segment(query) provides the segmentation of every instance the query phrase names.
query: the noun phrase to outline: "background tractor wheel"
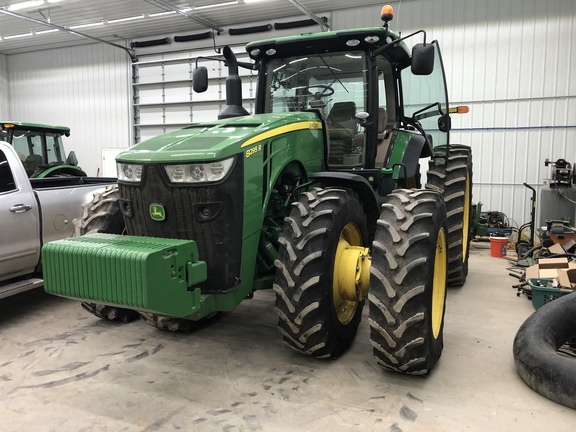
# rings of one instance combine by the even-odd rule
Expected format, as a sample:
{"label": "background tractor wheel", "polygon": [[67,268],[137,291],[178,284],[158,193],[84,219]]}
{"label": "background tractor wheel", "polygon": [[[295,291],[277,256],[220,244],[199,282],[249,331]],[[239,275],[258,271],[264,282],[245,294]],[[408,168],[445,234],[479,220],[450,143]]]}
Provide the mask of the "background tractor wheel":
{"label": "background tractor wheel", "polygon": [[[273,287],[276,294],[275,310],[278,316],[278,328],[286,343],[293,349],[318,358],[336,358],[347,349],[355,337],[361,318],[364,301],[359,281],[363,271],[366,291],[369,280],[367,248],[368,232],[363,207],[356,193],[348,189],[314,189],[303,193],[286,219],[284,232],[279,241],[281,248],[275,264],[277,268],[276,277]],[[360,265],[350,264],[361,251],[366,254],[359,258]],[[357,255],[351,260],[349,253]]]}
{"label": "background tractor wheel", "polygon": [[[81,217],[73,221],[75,228],[75,236],[81,236],[86,234],[95,233],[124,234],[125,229],[125,225],[123,217],[119,207],[119,192],[117,186],[108,186],[104,192],[94,194],[92,201],[81,206],[83,210]],[[129,322],[139,317],[139,314],[135,311],[128,309],[100,304],[83,302],[81,305],[87,311],[100,318],[110,320],[116,320],[124,322]]]}
{"label": "background tractor wheel", "polygon": [[439,193],[425,190],[402,190],[393,191],[382,206],[372,250],[372,261],[369,300],[369,313],[370,335],[374,355],[379,363],[388,370],[421,376],[431,372],[442,352],[447,270],[447,235],[445,206]]}
{"label": "background tractor wheel", "polygon": [[471,228],[472,224],[472,153],[470,147],[461,145],[451,145],[447,155],[445,146],[440,146],[434,149],[437,155],[445,155],[446,164],[437,164],[434,159],[430,159],[426,188],[439,191],[443,195],[448,217],[448,232],[447,236],[448,246],[448,285],[462,286],[467,278]]}

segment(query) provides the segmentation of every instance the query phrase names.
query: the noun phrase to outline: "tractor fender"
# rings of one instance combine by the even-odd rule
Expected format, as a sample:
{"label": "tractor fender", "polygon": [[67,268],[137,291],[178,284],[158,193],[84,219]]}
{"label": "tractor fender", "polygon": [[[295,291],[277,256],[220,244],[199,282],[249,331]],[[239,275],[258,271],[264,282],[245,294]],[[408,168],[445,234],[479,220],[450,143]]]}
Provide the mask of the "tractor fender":
{"label": "tractor fender", "polygon": [[403,156],[402,162],[406,169],[406,178],[414,178],[417,173],[417,168],[419,164],[419,158],[430,156],[433,155],[427,140],[424,136],[417,134],[413,134],[410,138],[407,148]]}
{"label": "tractor fender", "polygon": [[309,174],[307,178],[318,182],[325,186],[345,187],[351,189],[357,193],[364,207],[364,211],[367,217],[368,226],[371,233],[380,214],[379,207],[376,196],[372,187],[368,180],[359,175],[343,172],[320,172]]}

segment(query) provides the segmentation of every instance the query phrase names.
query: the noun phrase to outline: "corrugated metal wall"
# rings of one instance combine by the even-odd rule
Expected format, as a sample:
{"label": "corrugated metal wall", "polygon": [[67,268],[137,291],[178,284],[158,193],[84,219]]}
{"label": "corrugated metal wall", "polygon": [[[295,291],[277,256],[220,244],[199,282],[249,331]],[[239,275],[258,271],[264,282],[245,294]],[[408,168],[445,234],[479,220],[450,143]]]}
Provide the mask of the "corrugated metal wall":
{"label": "corrugated metal wall", "polygon": [[74,150],[82,167],[91,175],[96,175],[101,165],[102,149],[127,147],[131,142],[130,83],[131,75],[129,58],[124,51],[102,44],[94,44],[76,47],[13,55],[8,56],[10,108],[9,114],[12,120],[65,125],[71,127],[71,136],[64,141],[67,151]]}
{"label": "corrugated metal wall", "polygon": [[[390,26],[406,35],[418,29],[427,29],[429,39],[439,39],[445,64],[451,103],[470,105],[470,113],[462,116],[454,115],[451,142],[472,145],[474,156],[474,202],[483,202],[483,210],[500,210],[520,224],[529,220],[529,191],[521,185],[524,181],[537,186],[550,176],[549,169],[544,167],[544,159],[564,158],[570,162],[576,162],[576,44],[576,2],[572,0],[552,0],[544,3],[534,0],[416,0],[391,3],[395,9],[395,17]],[[337,29],[381,25],[379,10],[370,7],[334,12],[333,28]]]}
{"label": "corrugated metal wall", "polygon": [[[482,201],[484,210],[500,210],[519,223],[529,218],[529,193],[521,184],[526,181],[534,185],[541,184],[550,173],[543,163],[545,158],[563,158],[576,163],[576,81],[571,75],[576,68],[576,4],[575,0],[551,0],[544,3],[533,0],[412,0],[392,1],[396,16],[390,27],[395,30],[401,29],[404,35],[421,28],[427,29],[429,38],[440,40],[446,68],[450,98],[454,104],[468,104],[472,112],[463,116],[453,116],[452,142],[472,145],[474,153],[474,201]],[[100,163],[101,149],[127,146],[132,141],[130,112],[131,92],[129,62],[124,52],[102,45],[87,46],[8,56],[10,83],[10,117],[52,123],[63,123],[72,126],[72,145],[83,165],[94,175]],[[365,7],[332,12],[332,29],[339,29],[381,25],[378,7]],[[0,56],[0,80],[3,74]]]}
{"label": "corrugated metal wall", "polygon": [[9,114],[9,106],[8,99],[9,101],[8,90],[8,81],[7,58],[5,55],[0,55],[0,119],[5,119]]}

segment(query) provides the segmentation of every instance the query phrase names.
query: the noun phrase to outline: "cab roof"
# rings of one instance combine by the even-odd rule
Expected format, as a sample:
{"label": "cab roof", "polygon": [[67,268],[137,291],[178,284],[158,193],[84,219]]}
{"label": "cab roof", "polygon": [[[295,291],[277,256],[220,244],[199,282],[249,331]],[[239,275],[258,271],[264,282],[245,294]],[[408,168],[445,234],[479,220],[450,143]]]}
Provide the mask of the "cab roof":
{"label": "cab roof", "polygon": [[[256,41],[247,44],[246,49],[253,59],[260,60],[264,58],[283,57],[313,53],[320,53],[359,50],[372,50],[398,39],[398,35],[382,27],[368,27],[364,28],[337,31],[310,33],[306,33],[299,35]],[[399,61],[407,60],[410,56],[410,52],[404,43],[400,42],[397,46],[391,47],[387,54]]]}
{"label": "cab roof", "polygon": [[41,132],[47,132],[58,133],[63,134],[67,136],[70,135],[70,128],[65,126],[53,125],[49,125],[33,123],[14,121],[0,121],[0,125],[3,130],[15,129],[16,130],[25,130]]}

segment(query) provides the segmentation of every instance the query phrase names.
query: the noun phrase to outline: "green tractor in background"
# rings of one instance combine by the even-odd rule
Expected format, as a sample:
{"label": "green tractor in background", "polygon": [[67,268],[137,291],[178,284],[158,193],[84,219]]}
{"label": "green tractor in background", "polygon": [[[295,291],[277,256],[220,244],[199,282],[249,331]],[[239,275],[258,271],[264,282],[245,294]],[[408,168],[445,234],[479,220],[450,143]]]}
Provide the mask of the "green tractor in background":
{"label": "green tractor in background", "polygon": [[54,126],[42,124],[8,121],[0,121],[0,140],[5,141],[12,145],[20,156],[29,178],[42,178],[58,176],[72,176],[83,177],[87,175],[78,165],[78,161],[73,151],[66,156],[61,136],[69,137],[70,133],[70,128],[63,126]]}
{"label": "green tractor in background", "polygon": [[[290,348],[317,358],[336,358],[351,346],[368,298],[370,335],[375,357],[386,369],[411,374],[430,374],[442,351],[446,284],[463,285],[467,274],[472,176],[471,148],[449,144],[450,116],[441,54],[437,42],[427,43],[423,30],[402,38],[387,29],[392,16],[391,7],[383,8],[385,26],[293,36],[250,43],[246,48],[254,64],[239,64],[228,46],[222,52],[228,67],[227,106],[216,121],[191,126],[135,145],[118,156],[118,187],[96,196],[76,223],[77,237],[47,244],[43,249],[45,288],[50,293],[82,301],[85,308],[100,317],[127,321],[138,314],[157,327],[170,330],[187,329],[194,323],[222,311],[229,311],[261,289],[274,289],[279,331]],[[238,66],[254,68],[259,74],[255,115],[249,115],[242,106]],[[207,70],[199,68],[194,75],[194,89],[201,92],[207,88]],[[427,188],[422,189],[418,159],[430,157]],[[421,35],[425,40],[409,50],[403,40]]]}

